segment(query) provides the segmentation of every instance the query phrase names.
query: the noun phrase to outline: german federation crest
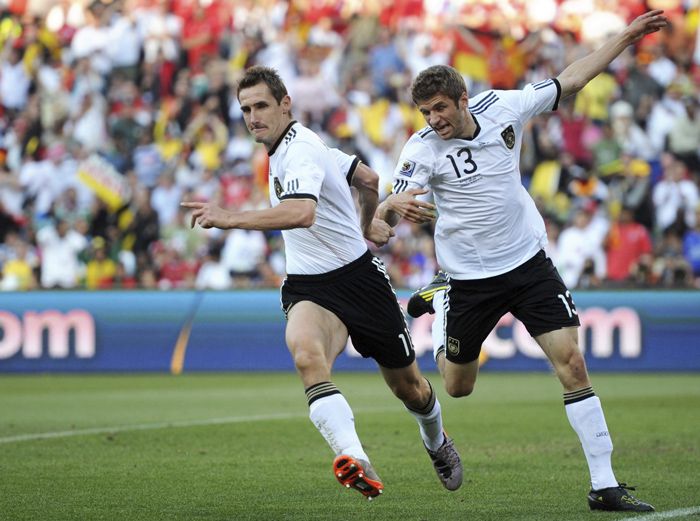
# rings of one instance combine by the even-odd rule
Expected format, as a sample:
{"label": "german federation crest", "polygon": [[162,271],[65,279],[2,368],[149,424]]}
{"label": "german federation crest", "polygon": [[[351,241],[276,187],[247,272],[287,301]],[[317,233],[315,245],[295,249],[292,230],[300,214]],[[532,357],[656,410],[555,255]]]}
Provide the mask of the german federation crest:
{"label": "german federation crest", "polygon": [[508,149],[513,149],[515,142],[515,135],[514,130],[512,125],[509,125],[506,129],[501,132],[501,135]]}
{"label": "german federation crest", "polygon": [[283,189],[281,184],[278,178],[274,176],[274,181],[273,181],[275,193],[278,199],[280,198],[283,192]]}
{"label": "german federation crest", "polygon": [[457,339],[452,337],[448,337],[447,349],[450,354],[454,356],[458,355],[460,351],[460,341]]}

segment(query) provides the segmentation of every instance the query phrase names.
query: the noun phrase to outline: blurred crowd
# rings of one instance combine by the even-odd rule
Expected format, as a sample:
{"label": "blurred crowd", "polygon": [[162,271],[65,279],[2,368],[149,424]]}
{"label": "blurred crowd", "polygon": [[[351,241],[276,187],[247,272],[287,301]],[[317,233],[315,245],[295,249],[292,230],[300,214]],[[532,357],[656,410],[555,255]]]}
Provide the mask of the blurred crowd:
{"label": "blurred crowd", "polygon": [[[421,0],[125,0],[32,2],[0,1],[0,186],[0,288],[7,291],[47,288],[183,288],[218,289],[278,286],[284,276],[284,253],[280,233],[191,229],[189,215],[178,206],[181,200],[216,200],[225,208],[242,210],[267,207],[267,153],[249,138],[235,95],[236,80],[247,66],[262,64],[277,68],[291,92],[295,117],[324,137],[328,144],[355,154],[380,174],[380,196],[387,196],[398,153],[409,135],[426,124],[410,102],[409,83],[419,71],[433,64],[451,64],[463,74],[472,95],[489,88],[511,89],[554,76],[647,9],[662,5],[672,22],[669,30],[649,36],[626,51],[612,66],[554,112],[535,118],[527,128],[521,160],[523,182],[537,202],[549,230],[549,253],[569,287],[700,288],[700,46],[697,41],[700,0],[645,2],[626,0],[488,0],[430,2]],[[374,252],[387,262],[395,287],[417,288],[431,279],[436,269],[431,225],[420,226],[402,222],[392,243]]]}

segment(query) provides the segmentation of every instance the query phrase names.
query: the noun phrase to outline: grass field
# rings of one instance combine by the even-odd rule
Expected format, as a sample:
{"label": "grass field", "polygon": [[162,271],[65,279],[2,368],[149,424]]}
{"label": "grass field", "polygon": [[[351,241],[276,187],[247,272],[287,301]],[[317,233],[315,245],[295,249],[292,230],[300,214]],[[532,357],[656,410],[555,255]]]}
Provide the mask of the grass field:
{"label": "grass field", "polygon": [[423,450],[415,422],[387,390],[377,374],[338,374],[334,379],[355,409],[357,429],[386,487],[385,494],[371,503],[338,485],[331,473],[332,454],[308,419],[303,392],[295,374],[144,375],[126,376],[0,376],[0,519],[4,521],[97,520],[301,520],[417,520],[535,520],[700,519],[700,375],[594,375],[594,387],[603,402],[615,446],[614,463],[618,479],[638,486],[636,495],[654,504],[661,514],[637,516],[589,512],[585,500],[589,477],[579,442],[567,422],[557,381],[548,374],[482,374],[475,394],[467,399],[453,399],[440,392],[447,428],[456,441],[465,463],[465,484],[454,494],[442,489]]}

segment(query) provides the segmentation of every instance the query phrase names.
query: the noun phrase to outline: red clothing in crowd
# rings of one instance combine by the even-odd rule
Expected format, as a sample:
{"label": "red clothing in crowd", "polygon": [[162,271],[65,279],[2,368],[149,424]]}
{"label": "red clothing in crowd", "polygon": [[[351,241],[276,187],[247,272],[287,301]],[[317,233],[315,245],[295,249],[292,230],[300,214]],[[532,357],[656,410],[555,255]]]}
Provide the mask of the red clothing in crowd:
{"label": "red clothing in crowd", "polygon": [[631,268],[643,254],[651,253],[652,249],[652,243],[649,233],[644,226],[635,222],[622,223],[618,222],[612,224],[608,237],[607,250],[607,275],[608,279],[621,281],[627,279],[630,273]]}

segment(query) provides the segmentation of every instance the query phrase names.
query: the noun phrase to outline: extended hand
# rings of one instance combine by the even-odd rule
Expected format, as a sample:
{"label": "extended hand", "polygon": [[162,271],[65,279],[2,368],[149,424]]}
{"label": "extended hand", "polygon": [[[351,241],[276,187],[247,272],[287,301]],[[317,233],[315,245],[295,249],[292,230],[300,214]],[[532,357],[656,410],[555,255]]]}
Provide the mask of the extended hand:
{"label": "extended hand", "polygon": [[632,43],[636,42],[644,36],[658,31],[668,25],[668,19],[662,14],[664,10],[653,10],[641,15],[631,22],[627,30],[632,35]]}
{"label": "extended hand", "polygon": [[394,229],[383,220],[374,218],[372,222],[370,230],[365,233],[365,238],[379,247],[384,246],[394,235]]}
{"label": "extended hand", "polygon": [[427,193],[428,189],[412,189],[398,194],[392,194],[386,199],[386,203],[392,211],[411,222],[421,224],[429,222],[435,219],[435,205],[415,198],[419,195]]}
{"label": "extended hand", "polygon": [[191,225],[192,229],[197,223],[203,228],[210,228],[214,227],[224,229],[230,228],[229,221],[230,213],[210,202],[180,202],[181,206],[192,209]]}

